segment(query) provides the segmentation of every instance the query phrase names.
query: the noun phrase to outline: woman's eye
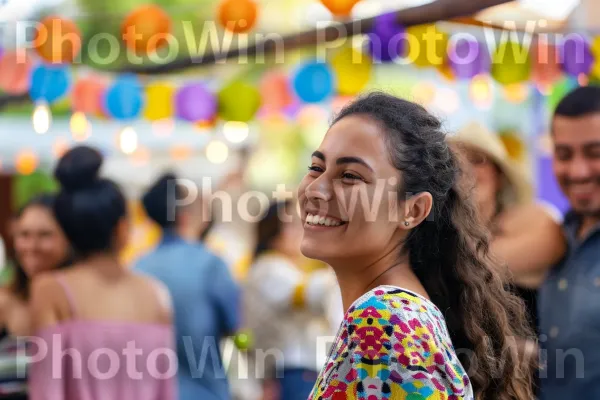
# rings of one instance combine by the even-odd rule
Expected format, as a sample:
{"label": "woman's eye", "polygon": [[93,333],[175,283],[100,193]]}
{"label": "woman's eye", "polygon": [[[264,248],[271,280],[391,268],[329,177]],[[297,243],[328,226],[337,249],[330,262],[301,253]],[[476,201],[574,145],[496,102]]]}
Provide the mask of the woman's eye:
{"label": "woman's eye", "polygon": [[342,176],[343,179],[354,180],[362,180],[362,178],[353,174],[349,173],[344,173]]}
{"label": "woman's eye", "polygon": [[313,166],[309,166],[308,169],[309,171],[318,172],[323,172],[323,169],[322,168],[318,166],[312,165]]}

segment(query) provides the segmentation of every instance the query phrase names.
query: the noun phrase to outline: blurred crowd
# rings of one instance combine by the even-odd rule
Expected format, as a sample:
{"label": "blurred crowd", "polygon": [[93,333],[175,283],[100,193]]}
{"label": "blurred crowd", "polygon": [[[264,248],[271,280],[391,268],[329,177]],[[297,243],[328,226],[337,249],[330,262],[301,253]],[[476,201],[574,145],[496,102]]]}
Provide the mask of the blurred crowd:
{"label": "blurred crowd", "polygon": [[[0,398],[26,399],[175,398],[184,400],[271,399],[308,399],[344,314],[335,274],[325,264],[305,258],[300,251],[303,229],[295,200],[273,202],[253,226],[255,242],[251,265],[243,282],[236,281],[223,258],[204,243],[212,218],[194,205],[174,207],[185,189],[175,183],[179,177],[169,172],[158,178],[140,199],[148,216],[161,227],[162,237],[158,246],[131,265],[121,265],[118,255],[129,239],[126,200],[117,185],[99,175],[103,157],[93,148],[77,147],[64,154],[54,173],[61,185],[60,192],[34,198],[16,213],[13,226],[14,259],[5,260],[3,286],[0,292],[0,326],[2,333],[0,368]],[[536,202],[531,178],[510,159],[497,134],[474,122],[448,138],[449,144],[460,154],[472,188],[472,198],[491,239],[491,253],[507,268],[502,270],[507,286],[522,298],[535,335],[516,339],[522,356],[540,361],[534,377],[536,395],[544,399],[598,398],[600,394],[600,352],[595,348],[600,338],[600,234],[600,88],[584,87],[571,92],[558,107],[552,122],[555,175],[572,208],[564,218],[549,205]],[[119,344],[134,340],[146,365],[156,362],[161,375],[170,370],[169,357],[149,356],[153,349],[172,349],[178,361],[172,379],[157,378],[150,372],[133,381],[121,370],[100,384],[89,370],[75,381],[54,377],[57,364],[49,357],[40,357],[39,343],[24,337],[47,338],[48,350],[72,348],[89,359],[97,348],[118,348]],[[59,358],[60,367],[72,371],[77,363],[70,356]],[[98,370],[105,374],[110,365],[96,359]],[[49,339],[59,334],[59,342]]]}

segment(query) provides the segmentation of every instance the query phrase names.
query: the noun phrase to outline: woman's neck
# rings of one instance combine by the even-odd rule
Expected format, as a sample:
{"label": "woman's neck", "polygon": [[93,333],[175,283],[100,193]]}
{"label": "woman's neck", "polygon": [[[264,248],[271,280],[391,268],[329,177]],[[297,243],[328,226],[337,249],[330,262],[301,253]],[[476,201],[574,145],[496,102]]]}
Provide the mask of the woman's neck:
{"label": "woman's neck", "polygon": [[348,310],[351,305],[364,294],[377,287],[383,285],[398,286],[413,291],[426,297],[428,297],[427,293],[421,283],[412,270],[408,260],[398,258],[399,250],[397,247],[381,258],[373,262],[348,262],[348,260],[342,261],[338,264],[332,265],[337,277],[342,295],[344,310]]}
{"label": "woman's neck", "polygon": [[113,275],[116,273],[122,273],[125,269],[121,263],[117,254],[113,253],[95,253],[86,257],[82,260],[81,264],[92,266],[105,273],[109,275]]}

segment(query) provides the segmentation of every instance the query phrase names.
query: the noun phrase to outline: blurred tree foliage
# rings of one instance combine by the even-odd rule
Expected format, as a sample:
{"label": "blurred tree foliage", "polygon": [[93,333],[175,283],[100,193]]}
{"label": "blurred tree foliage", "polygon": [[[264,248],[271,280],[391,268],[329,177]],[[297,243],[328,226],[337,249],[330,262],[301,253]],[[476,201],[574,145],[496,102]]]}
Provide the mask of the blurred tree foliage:
{"label": "blurred tree foliage", "polygon": [[58,184],[50,174],[39,170],[29,175],[15,175],[13,183],[13,204],[15,208],[15,211],[19,209],[35,196],[45,193],[50,193],[55,192],[58,188]]}

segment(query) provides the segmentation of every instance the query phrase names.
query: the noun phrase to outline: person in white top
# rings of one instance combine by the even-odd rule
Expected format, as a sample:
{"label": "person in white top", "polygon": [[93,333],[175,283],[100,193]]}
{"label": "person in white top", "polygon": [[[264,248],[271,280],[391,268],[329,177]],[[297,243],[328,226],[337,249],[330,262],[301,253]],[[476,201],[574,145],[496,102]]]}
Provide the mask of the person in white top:
{"label": "person in white top", "polygon": [[309,395],[326,355],[326,351],[342,319],[341,301],[334,301],[340,294],[333,272],[326,265],[303,258],[299,246],[302,235],[302,226],[291,201],[272,204],[257,226],[257,243],[254,260],[247,278],[244,298],[246,326],[252,336],[255,373],[260,378],[265,378],[266,389],[274,378],[278,385],[276,398],[291,400],[300,399],[305,400]]}

